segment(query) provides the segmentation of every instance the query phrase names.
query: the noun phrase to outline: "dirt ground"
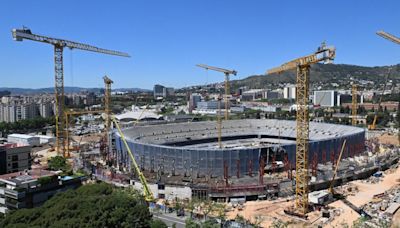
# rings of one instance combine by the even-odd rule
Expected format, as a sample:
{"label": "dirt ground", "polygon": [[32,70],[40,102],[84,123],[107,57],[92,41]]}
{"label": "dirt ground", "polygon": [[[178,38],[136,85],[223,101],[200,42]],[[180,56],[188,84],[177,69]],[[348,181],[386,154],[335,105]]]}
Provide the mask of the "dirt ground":
{"label": "dirt ground", "polygon": [[243,210],[234,209],[227,213],[227,219],[234,219],[238,215],[240,215],[254,223],[257,221],[261,221],[260,226],[263,227],[270,227],[274,221],[278,219],[285,222],[291,222],[290,227],[301,227],[306,224],[300,220],[295,220],[291,217],[285,215],[283,210],[288,207],[293,205],[293,201],[289,202],[285,199],[279,199],[272,201],[250,201],[245,203]]}
{"label": "dirt ground", "polygon": [[330,204],[329,206],[336,208],[340,210],[340,215],[334,217],[333,221],[326,225],[326,227],[342,227],[343,223],[344,224],[350,225],[348,226],[351,227],[354,221],[358,219],[360,217],[359,214],[352,209],[340,200],[339,200]]}
{"label": "dirt ground", "polygon": [[399,180],[400,176],[400,166],[395,170],[396,171],[389,174],[385,174],[382,181],[375,184],[367,183],[363,183],[359,180],[351,182],[356,186],[357,186],[359,191],[353,196],[348,196],[347,199],[352,203],[358,207],[359,207],[367,203],[372,200],[373,196],[377,194],[382,193],[387,190],[388,190],[394,186],[400,184]]}
{"label": "dirt ground", "polygon": [[[250,201],[245,203],[243,209],[241,210],[234,208],[227,213],[227,219],[234,219],[238,214],[245,218],[254,222],[258,219],[262,221],[260,225],[263,227],[270,227],[275,220],[279,220],[290,223],[289,227],[294,227],[315,226],[318,222],[321,216],[321,212],[317,211],[308,214],[309,218],[309,223],[307,224],[300,220],[285,215],[283,210],[294,204],[293,201],[289,201],[286,199],[281,198],[273,201]],[[358,186],[358,192],[354,195],[350,195],[346,198],[355,205],[359,207],[369,202],[375,194],[378,194],[390,189],[394,186],[400,184],[400,166],[395,171],[384,175],[381,182],[375,184],[367,183],[363,183],[359,180],[351,182],[353,186]],[[355,220],[356,220],[360,217],[358,213],[354,211],[340,200],[332,203],[328,206],[338,209],[340,213],[339,215],[335,215],[332,221],[324,227],[341,227],[345,224],[351,226]],[[399,221],[396,223],[400,224],[400,209],[395,216],[394,221]]]}
{"label": "dirt ground", "polygon": [[378,139],[379,143],[386,144],[390,144],[399,146],[398,136],[397,135],[393,135],[385,134],[378,137]]}

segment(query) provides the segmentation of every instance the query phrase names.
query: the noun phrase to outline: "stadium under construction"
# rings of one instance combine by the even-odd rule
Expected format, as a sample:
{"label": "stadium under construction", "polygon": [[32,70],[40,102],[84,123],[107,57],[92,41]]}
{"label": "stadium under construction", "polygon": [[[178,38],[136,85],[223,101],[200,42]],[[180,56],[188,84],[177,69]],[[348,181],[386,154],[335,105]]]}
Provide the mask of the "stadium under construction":
{"label": "stadium under construction", "polygon": [[[196,195],[199,191],[209,197],[222,198],[237,196],[266,196],[266,193],[282,194],[291,191],[293,183],[291,172],[295,169],[296,125],[295,121],[267,119],[224,120],[222,127],[222,149],[218,145],[218,131],[215,122],[198,122],[144,125],[125,128],[123,132],[139,166],[148,179],[150,183],[167,185],[191,187],[191,195]],[[335,164],[344,141],[347,142],[341,159],[357,157],[365,152],[365,129],[351,126],[311,122],[310,127],[309,155],[310,175],[317,177],[317,169],[324,169],[323,165]],[[115,162],[121,170],[125,168],[129,170],[131,162],[118,132],[114,132],[112,136]],[[333,170],[322,170],[323,178],[318,182],[310,183],[312,189],[327,188]],[[353,173],[346,176],[358,177]],[[338,179],[342,178],[338,174]]]}

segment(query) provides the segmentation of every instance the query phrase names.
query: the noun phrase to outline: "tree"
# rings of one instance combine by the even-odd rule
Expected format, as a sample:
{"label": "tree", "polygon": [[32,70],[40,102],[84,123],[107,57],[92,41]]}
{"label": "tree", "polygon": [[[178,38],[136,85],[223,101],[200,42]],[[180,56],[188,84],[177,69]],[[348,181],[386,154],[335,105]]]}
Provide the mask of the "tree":
{"label": "tree", "polygon": [[192,218],[189,218],[185,220],[185,228],[201,228],[200,224],[199,224],[195,222],[194,221]]}
{"label": "tree", "polygon": [[69,164],[67,162],[66,158],[65,158],[61,156],[57,156],[50,158],[50,160],[48,162],[48,169],[56,171],[61,170],[65,172],[69,170],[70,168]]}
{"label": "tree", "polygon": [[222,225],[225,223],[226,218],[226,214],[225,212],[226,206],[225,204],[217,203],[215,205],[215,211],[217,215],[217,217],[220,221]]}
{"label": "tree", "polygon": [[150,228],[168,228],[168,226],[162,221],[158,219],[156,219],[150,222]]}
{"label": "tree", "polygon": [[131,195],[129,190],[115,188],[111,185],[103,183],[91,184],[85,185],[75,190],[69,190],[63,193],[59,193],[47,201],[43,206],[31,209],[22,209],[13,211],[0,221],[0,227],[8,228],[11,227],[104,227],[142,227],[146,228],[155,227],[167,227],[162,222],[158,221],[152,222],[152,216],[149,211],[144,198],[138,193]]}
{"label": "tree", "polygon": [[197,205],[198,205],[198,201],[196,199],[192,198],[187,204],[187,208],[190,212],[190,218],[194,217],[193,216],[193,212]]}
{"label": "tree", "polygon": [[206,200],[204,201],[203,202],[202,209],[205,217],[205,221],[206,220],[209,214],[214,211],[215,207],[215,203],[211,200]]}

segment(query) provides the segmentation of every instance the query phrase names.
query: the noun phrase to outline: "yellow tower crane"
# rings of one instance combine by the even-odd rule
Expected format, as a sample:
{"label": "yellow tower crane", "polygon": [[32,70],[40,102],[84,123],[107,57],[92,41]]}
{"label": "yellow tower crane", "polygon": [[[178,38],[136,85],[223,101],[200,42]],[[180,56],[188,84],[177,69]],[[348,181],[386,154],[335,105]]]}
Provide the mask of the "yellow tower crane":
{"label": "yellow tower crane", "polygon": [[107,147],[106,150],[108,154],[108,152],[110,143],[109,142],[109,134],[111,123],[110,117],[111,111],[110,107],[111,99],[111,85],[113,82],[111,79],[106,76],[103,77],[103,78],[105,86],[105,91],[104,102],[105,108],[104,106],[105,116],[105,139]]}
{"label": "yellow tower crane", "polygon": [[154,196],[149,187],[147,183],[147,181],[144,175],[140,169],[129,146],[121,129],[115,117],[111,115],[111,119],[112,121],[115,125],[119,133],[127,151],[131,159],[131,161],[136,172],[143,187],[143,193],[144,197],[147,202],[151,202],[154,201]]}
{"label": "yellow tower crane", "polygon": [[104,49],[93,46],[86,44],[50,37],[34,34],[32,33],[30,29],[24,27],[21,29],[13,29],[12,32],[13,39],[16,41],[22,41],[25,39],[49,44],[54,46],[55,79],[55,98],[56,106],[55,110],[56,124],[56,148],[57,152],[66,156],[65,151],[65,135],[63,135],[64,130],[65,126],[64,113],[64,82],[63,59],[63,49],[67,47],[71,49],[77,49],[94,52],[125,57],[130,57],[127,53],[116,51]]}
{"label": "yellow tower crane", "polygon": [[352,125],[355,126],[357,125],[357,105],[358,107],[357,98],[357,86],[354,82],[352,85]]}
{"label": "yellow tower crane", "polygon": [[309,177],[308,170],[308,156],[309,124],[309,81],[310,65],[320,62],[331,63],[335,57],[335,48],[326,46],[324,42],[317,50],[317,51],[309,55],[295,59],[280,66],[267,71],[267,74],[281,73],[288,70],[297,69],[296,86],[297,86],[296,97],[297,114],[296,115],[296,190],[296,209],[300,214],[305,215],[308,211],[308,181]]}
{"label": "yellow tower crane", "polygon": [[237,71],[233,70],[229,70],[217,67],[210,66],[203,64],[197,64],[196,66],[203,68],[207,70],[211,70],[221,72],[225,74],[225,120],[228,120],[229,118],[229,111],[228,113],[229,108],[229,104],[228,97],[230,93],[230,89],[229,80],[230,75],[237,75]]}

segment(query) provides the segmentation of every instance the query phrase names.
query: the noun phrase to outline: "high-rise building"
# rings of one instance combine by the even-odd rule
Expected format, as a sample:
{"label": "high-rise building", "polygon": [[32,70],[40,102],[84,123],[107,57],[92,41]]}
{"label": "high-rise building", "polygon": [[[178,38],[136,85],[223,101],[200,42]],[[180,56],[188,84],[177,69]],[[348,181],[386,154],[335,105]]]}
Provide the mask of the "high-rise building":
{"label": "high-rise building", "polygon": [[154,84],[153,92],[154,98],[160,97],[164,97],[164,91],[165,87],[161,85],[157,84],[155,86]]}
{"label": "high-rise building", "polygon": [[43,102],[45,103],[40,103],[38,104],[39,108],[39,112],[41,117],[45,118],[49,118],[49,117],[53,116],[53,110],[52,108],[53,104],[49,102]]}
{"label": "high-rise building", "polygon": [[0,105],[0,122],[14,122],[26,119],[30,119],[40,116],[45,117],[49,117],[55,112],[51,112],[52,106],[51,100],[47,98],[49,97],[43,96],[44,97],[39,96],[40,97],[2,97]]}
{"label": "high-rise building", "polygon": [[157,84],[155,86],[154,84],[153,92],[154,98],[158,98],[159,97],[165,98],[170,97],[175,95],[175,93],[174,88],[170,87],[167,87]]}
{"label": "high-rise building", "polygon": [[85,105],[91,106],[92,105],[96,104],[96,99],[97,97],[94,92],[88,92],[90,93],[86,94],[85,101]]}
{"label": "high-rise building", "polygon": [[202,97],[200,94],[194,93],[195,94],[191,94],[189,98],[189,113],[193,113],[192,112],[196,107],[197,109],[197,103],[201,101]]}

